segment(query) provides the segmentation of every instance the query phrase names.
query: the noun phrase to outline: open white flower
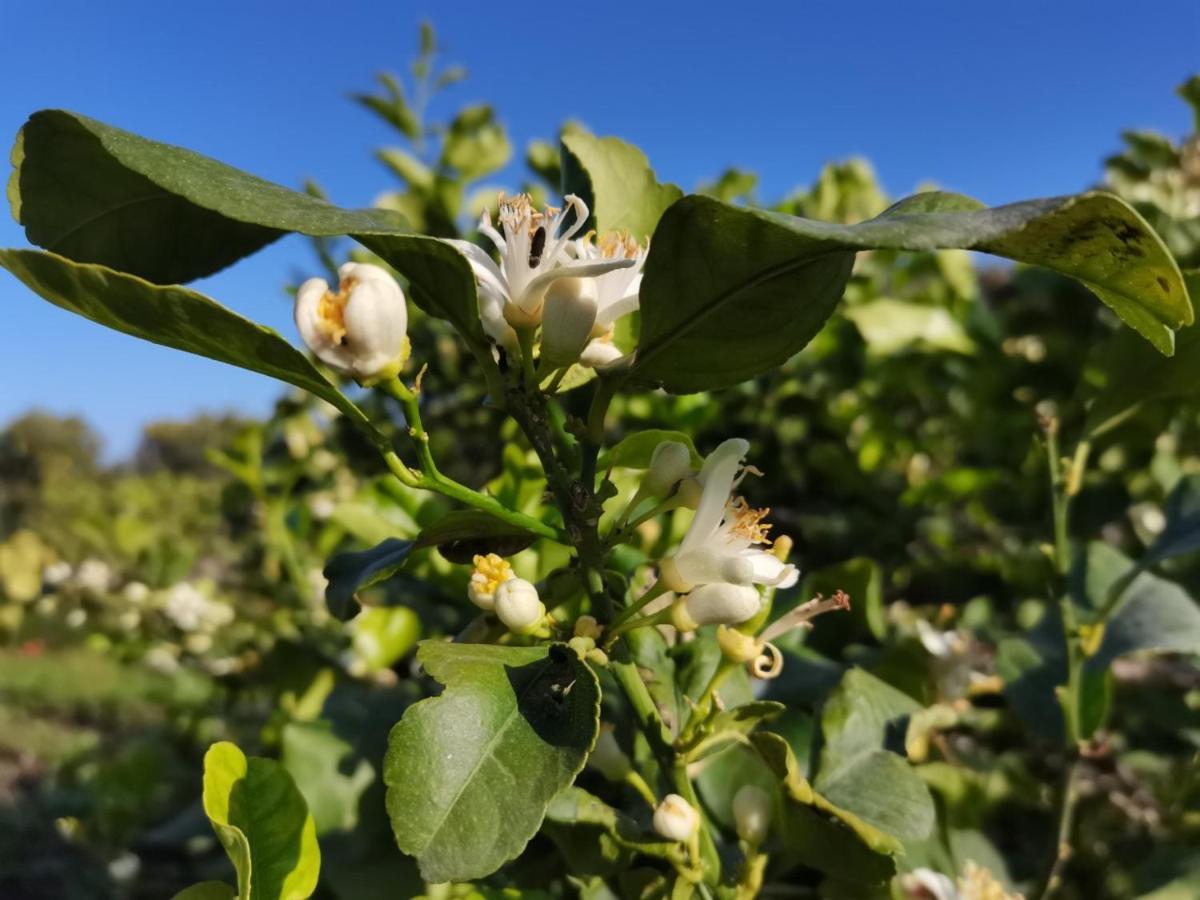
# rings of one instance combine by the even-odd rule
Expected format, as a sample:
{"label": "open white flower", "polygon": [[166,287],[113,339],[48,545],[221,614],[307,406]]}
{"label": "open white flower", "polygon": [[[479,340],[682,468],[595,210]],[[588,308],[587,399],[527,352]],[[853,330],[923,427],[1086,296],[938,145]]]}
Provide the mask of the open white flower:
{"label": "open white flower", "polygon": [[597,311],[589,340],[580,357],[581,364],[594,368],[608,364],[623,355],[613,342],[614,325],[618,319],[636,310],[639,305],[639,293],[647,251],[627,231],[606,233],[593,244],[589,236],[575,241],[574,252],[579,260],[629,260],[632,264],[625,268],[615,269],[595,277]]}
{"label": "open white flower", "polygon": [[484,211],[478,230],[496,246],[500,263],[495,262],[487,252],[469,241],[448,239],[468,260],[478,284],[480,314],[485,332],[500,345],[511,351],[517,346],[515,327],[532,328],[541,323],[548,287],[559,279],[595,276],[636,264],[630,259],[581,259],[571,252],[573,236],[583,227],[589,213],[586,203],[574,195],[567,195],[565,210],[547,207],[543,213],[535,211],[527,194],[509,198],[501,196],[499,212],[500,230],[493,226],[490,214]]}
{"label": "open white flower", "polygon": [[660,564],[661,575],[670,589],[678,593],[690,592],[683,609],[697,625],[714,623],[737,624],[750,618],[760,609],[756,584],[784,588],[795,585],[799,573],[795,566],[785,563],[770,552],[769,526],[763,522],[768,510],[754,510],[740,497],[732,495],[742,471],[742,462],[749,447],[744,439],[730,439],[721,444],[706,458],[698,478],[701,492],[694,517],[677,553]]}
{"label": "open white flower", "polygon": [[340,284],[335,294],[323,278],[312,278],[302,283],[296,295],[295,320],[304,342],[325,363],[340,372],[363,382],[392,377],[398,373],[408,355],[407,310],[404,294],[397,282],[385,269],[372,264],[348,262],[339,268]]}

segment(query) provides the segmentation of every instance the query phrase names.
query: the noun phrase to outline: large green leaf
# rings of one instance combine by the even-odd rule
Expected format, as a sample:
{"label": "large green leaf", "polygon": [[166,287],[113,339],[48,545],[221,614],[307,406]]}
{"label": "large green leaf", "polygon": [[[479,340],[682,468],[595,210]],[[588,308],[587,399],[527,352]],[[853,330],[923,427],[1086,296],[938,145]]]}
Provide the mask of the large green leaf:
{"label": "large green leaf", "polygon": [[281,187],[188,150],[146,139],[63,109],[34,112],[20,132],[13,152],[14,170],[9,185],[9,202],[32,243],[77,261],[101,264],[160,283],[182,282],[211,274],[290,231],[327,236],[364,232],[398,230],[399,222],[390,214],[379,210],[345,211],[315,197]]}
{"label": "large green leaf", "polygon": [[361,410],[315,368],[306,356],[272,330],[242,317],[201,294],[179,286],[158,286],[139,278],[99,265],[77,263],[50,252],[9,249],[0,251],[0,264],[47,301],[125,334],[264,374],[299,387],[332,404],[356,425],[382,440]]}
{"label": "large green leaf", "polygon": [[908,198],[871,220],[850,227],[733,206],[704,196],[687,196],[666,210],[655,232],[641,290],[642,332],[630,376],[640,383],[659,384],[677,393],[725,387],[773,369],[799,350],[817,333],[840,299],[857,251],[870,249],[929,250],[952,248],[976,250],[1046,267],[1078,279],[1165,355],[1173,352],[1174,330],[1193,321],[1193,311],[1178,268],[1158,237],[1132,208],[1116,197],[1100,193],[1026,202],[990,209],[957,194],[927,193]]}
{"label": "large green leaf", "polygon": [[236,870],[239,900],[304,900],[315,891],[320,865],[320,857],[314,821],[301,794],[285,768],[275,761],[245,756],[237,746],[227,741],[213,745],[204,757],[203,808]]}
{"label": "large green leaf", "polygon": [[626,230],[642,244],[653,233],[664,211],[684,194],[676,185],[658,183],[645,155],[641,150],[614,137],[597,137],[579,128],[570,128],[561,137],[564,194],[574,193],[583,198],[590,206],[592,223],[600,231]]}
{"label": "large green leaf", "polygon": [[313,236],[349,235],[369,247],[408,279],[411,298],[427,313],[449,320],[473,343],[483,346],[473,275],[465,258],[450,245],[430,237],[405,233],[402,220],[387,210],[343,210],[309,194],[292,191],[183,148],[156,142],[71,112],[48,109],[34,114],[19,133],[13,152],[14,170],[7,189],[14,216],[24,225],[29,241],[78,262],[101,264],[161,284],[184,282],[214,273],[290,231]]}
{"label": "large green leaf", "polygon": [[[779,735],[760,731],[749,737],[752,745],[775,778],[783,799],[780,838],[792,855],[805,865],[827,873],[839,879],[868,884],[878,884],[894,874],[895,866],[890,858],[903,850],[900,841],[870,824],[848,810],[837,806],[815,791],[803,775],[790,745]],[[744,763],[739,772],[745,771]]]}
{"label": "large green leaf", "polygon": [[884,833],[904,841],[921,839],[930,832],[935,818],[932,800],[923,782],[901,754],[910,718],[921,707],[912,699],[859,668],[849,670],[826,703],[821,720],[824,741],[815,788],[830,804],[848,811]]}
{"label": "large green leaf", "polygon": [[537,830],[555,793],[573,782],[593,744],[598,727],[599,687],[591,670],[563,645],[527,648],[426,642],[421,645],[418,658],[428,674],[447,687],[442,694],[411,706],[392,732],[384,765],[388,810],[400,849],[417,858],[423,877],[429,882],[462,881],[486,876],[519,854]]}

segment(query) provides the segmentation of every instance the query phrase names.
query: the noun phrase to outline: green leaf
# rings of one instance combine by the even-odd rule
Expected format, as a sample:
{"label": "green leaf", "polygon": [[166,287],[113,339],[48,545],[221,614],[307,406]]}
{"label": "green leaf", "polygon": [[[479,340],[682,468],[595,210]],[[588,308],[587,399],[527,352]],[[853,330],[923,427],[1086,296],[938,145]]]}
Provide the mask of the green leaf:
{"label": "green leaf", "polygon": [[860,669],[850,669],[826,702],[821,721],[824,741],[815,788],[831,804],[850,813],[884,833],[904,841],[921,839],[929,833],[935,818],[932,800],[922,780],[902,756],[910,716],[921,708],[913,699]]}
{"label": "green leaf", "polygon": [[304,355],[274,331],[237,315],[204,295],[178,286],[162,287],[100,265],[79,264],[52,253],[30,250],[0,250],[0,264],[35,292],[53,304],[125,334],[264,374],[301,388],[337,407],[352,423],[383,441],[362,411],[324,377]]}
{"label": "green leaf", "polygon": [[787,849],[789,857],[794,857],[805,865],[843,880],[873,884],[883,882],[895,872],[895,865],[888,857],[898,854],[903,849],[897,839],[881,831],[847,810],[835,805],[816,792],[802,773],[790,745],[780,735],[761,732],[750,736],[752,745],[777,779],[784,799],[779,837]]}
{"label": "green leaf", "polygon": [[644,470],[649,468],[654,450],[664,441],[675,441],[683,444],[688,448],[693,466],[699,468],[703,462],[690,436],[683,432],[664,429],[648,429],[628,435],[601,456],[597,464],[598,469],[603,470],[616,467]]}
{"label": "green leaf", "polygon": [[503,521],[479,510],[456,510],[447,514],[436,522],[422,530],[414,545],[414,549],[437,547],[447,560],[458,563],[469,563],[476,554],[495,553],[503,557],[511,556],[531,546],[537,539],[537,535],[521,527]]}
{"label": "green leaf", "polygon": [[173,900],[237,900],[237,892],[230,886],[222,882],[209,881],[193,885],[174,895]]}
{"label": "green leaf", "polygon": [[445,136],[442,152],[442,163],[456,170],[465,181],[475,179],[501,168],[510,160],[512,149],[503,125],[497,122],[491,106],[479,105],[467,107],[460,111],[450,124]]}
{"label": "green leaf", "polygon": [[593,226],[600,232],[627,230],[637,241],[644,243],[654,231],[664,211],[684,194],[676,185],[658,183],[645,155],[641,150],[614,137],[599,138],[579,128],[565,130],[561,138],[563,194],[577,194],[589,205]]}
{"label": "green leaf", "polygon": [[376,672],[391,667],[412,649],[421,637],[420,618],[416,611],[408,606],[397,605],[382,607],[376,606],[365,609],[350,622],[354,652],[370,671]]}
{"label": "green leaf", "polygon": [[365,790],[376,778],[371,764],[361,757],[349,772],[343,767],[354,759],[354,748],[334,732],[327,722],[290,722],[283,727],[281,743],[281,761],[303,795],[314,820],[317,836],[332,831],[353,829],[359,820],[359,803]]}
{"label": "green leaf", "polygon": [[203,806],[217,836],[237,870],[239,900],[301,900],[310,896],[316,887],[320,863],[314,820],[308,812],[304,799],[285,769],[275,761],[253,757],[247,758],[237,746],[227,741],[210,746],[204,761]]}
{"label": "green leaf", "polygon": [[975,347],[963,328],[947,309],[888,298],[881,298],[846,309],[845,314],[857,327],[867,345],[868,351],[875,356],[888,356],[910,349],[954,352],[969,354]]}
{"label": "green leaf", "polygon": [[399,230],[396,218],[380,210],[345,211],[315,197],[278,186],[191,151],[147,139],[65,110],[44,110],[33,114],[18,135],[9,190],[14,213],[32,243],[79,262],[102,264],[160,284],[185,282],[217,271],[291,231],[317,236]]}
{"label": "green leaf", "polygon": [[402,566],[413,547],[413,542],[394,538],[389,538],[374,547],[364,551],[340,553],[331,558],[322,572],[328,581],[326,589],[326,602],[332,614],[340,620],[344,621],[352,617],[359,609],[355,597],[358,592],[393,576]]}
{"label": "green leaf", "polygon": [[598,727],[599,690],[595,675],[564,645],[528,648],[424,642],[417,657],[429,675],[446,686],[444,693],[411,706],[391,733],[384,769],[388,810],[400,850],[416,857],[424,878],[429,882],[464,881],[486,876],[518,855],[536,832],[554,795],[573,782],[594,742]]}
{"label": "green leaf", "polygon": [[[1101,353],[1099,366],[1105,377],[1105,385],[1089,406],[1085,428],[1089,440],[1094,440],[1132,417],[1147,403],[1170,401],[1181,402],[1200,396],[1200,326],[1194,325],[1181,330],[1177,336],[1175,354],[1169,358],[1154,352],[1130,330],[1123,329],[1113,336]],[[1185,280],[1194,295],[1200,288],[1200,273],[1186,273]]]}
{"label": "green leaf", "polygon": [[10,202],[30,241],[78,262],[97,263],[161,284],[184,282],[216,272],[290,231],[318,237],[348,234],[372,250],[408,279],[410,297],[427,313],[448,320],[477,348],[487,346],[479,320],[474,278],[466,259],[453,247],[435,238],[403,233],[403,221],[386,210],[345,211],[309,194],[291,191],[188,150],[153,141],[70,112],[51,110],[35,113],[20,132],[13,153],[15,169],[9,184]]}
{"label": "green leaf", "polygon": [[642,384],[658,384],[679,393],[726,387],[775,368],[804,346],[821,328],[842,295],[857,251],[870,249],[929,250],[957,248],[981,251],[1048,268],[1080,280],[1165,355],[1173,352],[1173,330],[1193,321],[1193,311],[1177,266],[1160,240],[1133,209],[1116,197],[1098,193],[1021,203],[990,209],[959,195],[928,193],[903,200],[876,218],[850,227],[762,211],[741,209],[707,197],[689,195],[668,208],[654,234],[641,291],[642,332],[629,377]]}

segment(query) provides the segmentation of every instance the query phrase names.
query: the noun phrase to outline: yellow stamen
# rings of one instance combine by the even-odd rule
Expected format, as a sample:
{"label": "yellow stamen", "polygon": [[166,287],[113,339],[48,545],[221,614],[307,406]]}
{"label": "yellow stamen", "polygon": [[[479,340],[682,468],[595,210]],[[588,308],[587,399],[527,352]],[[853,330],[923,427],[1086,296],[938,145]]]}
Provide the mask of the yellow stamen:
{"label": "yellow stamen", "polygon": [[341,280],[337,293],[327,290],[318,303],[317,314],[317,327],[328,336],[332,343],[339,345],[343,343],[346,334],[345,311],[350,295],[357,283],[357,279],[349,277]]}
{"label": "yellow stamen", "polygon": [[511,565],[495,553],[490,553],[486,555],[475,555],[473,559],[474,569],[470,579],[477,592],[484,595],[492,595],[500,584],[514,577]]}
{"label": "yellow stamen", "polygon": [[751,508],[743,497],[733,498],[731,505],[734,518],[730,533],[744,538],[755,544],[770,544],[771,541],[767,534],[772,526],[763,521],[770,512],[769,508],[757,509]]}
{"label": "yellow stamen", "polygon": [[616,258],[636,258],[641,249],[637,241],[633,239],[629,231],[624,230],[615,232],[607,232],[596,241],[596,245],[600,251],[603,258],[609,259]]}

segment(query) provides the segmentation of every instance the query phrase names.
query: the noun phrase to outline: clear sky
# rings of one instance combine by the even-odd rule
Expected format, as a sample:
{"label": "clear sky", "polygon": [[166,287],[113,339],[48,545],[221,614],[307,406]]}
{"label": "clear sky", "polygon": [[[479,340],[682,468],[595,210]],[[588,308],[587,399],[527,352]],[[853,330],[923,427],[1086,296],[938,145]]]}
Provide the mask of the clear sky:
{"label": "clear sky", "polygon": [[[533,138],[551,137],[566,117],[641,145],[663,179],[691,187],[731,163],[760,172],[766,198],[811,180],[823,161],[855,155],[869,156],[891,194],[901,195],[927,179],[992,203],[1073,192],[1095,182],[1123,127],[1151,128],[1177,137],[1188,129],[1188,114],[1172,89],[1200,67],[1200,3],[1195,0],[1069,0],[786,2],[519,3],[208,0],[202,3],[2,0],[0,12],[0,141],[7,141],[35,108],[65,107],[161,140],[184,145],[292,187],[313,176],[343,205],[365,206],[389,181],[368,155],[388,134],[346,94],[371,88],[376,71],[403,68],[414,52],[418,22],[433,20],[449,61],[466,64],[472,75],[446,95],[445,109],[470,100],[494,103],[519,149]],[[206,409],[265,412],[281,388],[265,378],[120,336],[45,304],[0,271],[3,347],[0,351],[0,423],[31,407],[85,414],[105,436],[110,457],[130,451],[144,422]],[[315,269],[304,241],[291,237],[199,286],[218,300],[295,338],[283,285],[291,275]],[[23,246],[24,235],[8,215],[0,216],[0,246]]]}

